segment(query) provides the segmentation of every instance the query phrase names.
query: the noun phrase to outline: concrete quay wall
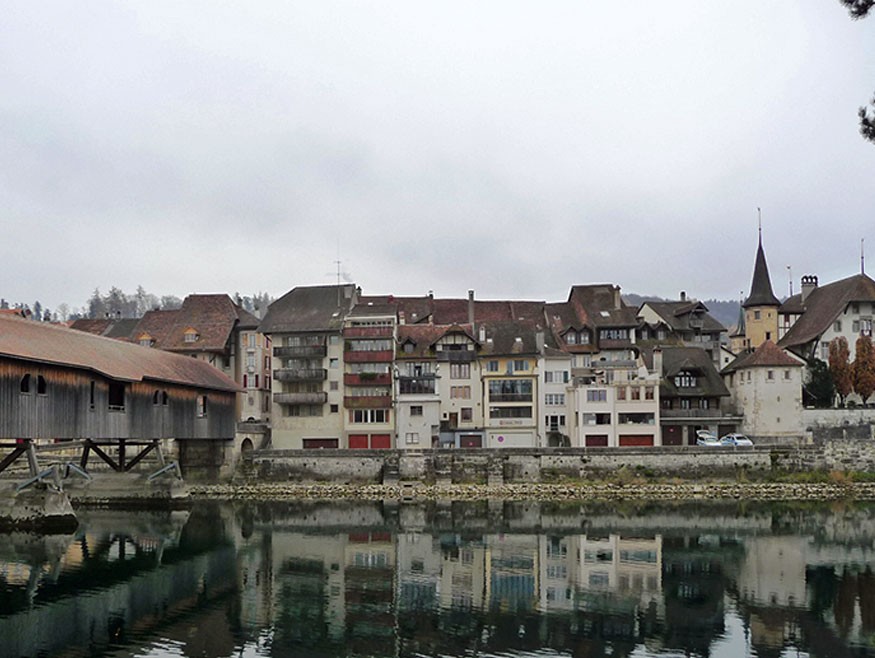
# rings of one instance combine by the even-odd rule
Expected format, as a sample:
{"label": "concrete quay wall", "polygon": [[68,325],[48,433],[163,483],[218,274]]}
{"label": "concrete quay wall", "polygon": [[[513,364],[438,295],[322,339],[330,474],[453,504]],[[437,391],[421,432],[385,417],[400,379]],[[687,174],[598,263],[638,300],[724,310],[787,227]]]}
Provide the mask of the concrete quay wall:
{"label": "concrete quay wall", "polygon": [[772,471],[801,472],[816,470],[875,471],[875,441],[869,439],[824,440],[808,445],[758,446],[750,448],[651,447],[647,448],[547,449],[443,449],[415,451],[375,450],[256,450],[242,463],[235,476],[236,481],[288,483],[326,482],[344,484],[394,483],[415,482],[430,484],[487,484],[555,482],[610,478],[624,472],[634,476],[678,478],[685,480],[713,478],[734,478],[740,474]]}

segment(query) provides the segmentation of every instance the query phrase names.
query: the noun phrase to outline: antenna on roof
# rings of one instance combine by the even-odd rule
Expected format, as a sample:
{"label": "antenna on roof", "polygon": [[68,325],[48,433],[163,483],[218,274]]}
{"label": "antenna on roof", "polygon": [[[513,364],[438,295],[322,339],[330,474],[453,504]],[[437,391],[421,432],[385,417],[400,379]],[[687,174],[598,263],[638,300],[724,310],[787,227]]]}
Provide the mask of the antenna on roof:
{"label": "antenna on roof", "polygon": [[789,287],[789,296],[792,297],[793,295],[793,286],[792,273],[791,266],[787,264],[786,268],[788,273]]}
{"label": "antenna on roof", "polygon": [[865,263],[864,242],[864,238],[861,238],[861,274],[865,274]]}
{"label": "antenna on roof", "polygon": [[762,237],[762,227],[761,212],[761,208],[757,206],[758,216],[758,229],[759,239],[761,243]]}

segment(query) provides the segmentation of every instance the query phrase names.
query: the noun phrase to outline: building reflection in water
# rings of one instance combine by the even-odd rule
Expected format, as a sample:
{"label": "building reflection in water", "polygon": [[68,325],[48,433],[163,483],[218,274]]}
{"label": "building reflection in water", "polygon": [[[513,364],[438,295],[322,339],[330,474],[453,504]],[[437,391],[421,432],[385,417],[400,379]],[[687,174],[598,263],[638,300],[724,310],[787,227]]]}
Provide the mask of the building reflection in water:
{"label": "building reflection in water", "polygon": [[85,513],[79,530],[72,536],[0,535],[0,656],[70,655],[227,656],[384,656],[510,654],[549,650],[572,656],[738,655],[777,656],[790,652],[822,657],[866,655],[875,640],[875,511],[866,506],[800,512],[786,507],[749,511],[670,508],[632,515],[580,507],[577,533],[533,505],[511,523],[493,508],[446,517],[411,506],[403,511],[373,503],[371,504],[203,505],[189,512]]}

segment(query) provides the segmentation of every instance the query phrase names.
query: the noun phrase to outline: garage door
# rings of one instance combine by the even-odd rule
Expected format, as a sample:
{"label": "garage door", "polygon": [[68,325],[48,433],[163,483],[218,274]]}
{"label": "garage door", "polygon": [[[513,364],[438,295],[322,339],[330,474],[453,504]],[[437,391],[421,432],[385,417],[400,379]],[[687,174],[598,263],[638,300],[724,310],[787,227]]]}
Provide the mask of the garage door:
{"label": "garage door", "polygon": [[585,447],[608,447],[608,435],[589,435],[585,437]]}
{"label": "garage door", "polygon": [[654,443],[654,439],[653,435],[619,435],[619,446],[652,446]]}
{"label": "garage door", "polygon": [[368,434],[350,434],[349,437],[349,449],[368,449]]}
{"label": "garage door", "polygon": [[391,449],[391,435],[387,434],[372,434],[371,437],[371,449]]}
{"label": "garage door", "polygon": [[464,434],[460,436],[460,447],[465,448],[482,448],[482,436],[478,435],[466,435]]}

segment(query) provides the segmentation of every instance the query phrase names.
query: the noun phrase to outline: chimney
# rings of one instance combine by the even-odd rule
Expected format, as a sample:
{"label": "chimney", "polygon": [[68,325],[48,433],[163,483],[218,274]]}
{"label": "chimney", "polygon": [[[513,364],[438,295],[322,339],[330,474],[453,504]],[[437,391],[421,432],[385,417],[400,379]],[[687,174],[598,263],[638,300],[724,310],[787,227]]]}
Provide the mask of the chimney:
{"label": "chimney", "polygon": [[472,325],[473,329],[474,319],[474,290],[468,290],[468,324]]}
{"label": "chimney", "polygon": [[621,309],[622,305],[620,290],[620,286],[614,286],[613,293],[614,291],[614,306],[615,310]]}
{"label": "chimney", "polygon": [[659,348],[655,348],[653,351],[653,369],[656,374],[661,378],[663,373],[663,359],[662,350]]}
{"label": "chimney", "polygon": [[681,291],[680,294],[680,301],[682,302],[686,302],[686,293],[685,291]]}
{"label": "chimney", "polygon": [[478,339],[482,346],[486,341],[486,330],[485,326],[481,324],[479,328],[479,332]]}
{"label": "chimney", "polygon": [[535,336],[536,346],[538,353],[543,353],[545,346],[545,335],[544,331],[537,331]]}
{"label": "chimney", "polygon": [[801,302],[804,304],[808,297],[818,286],[818,277],[815,275],[804,275],[801,279]]}

